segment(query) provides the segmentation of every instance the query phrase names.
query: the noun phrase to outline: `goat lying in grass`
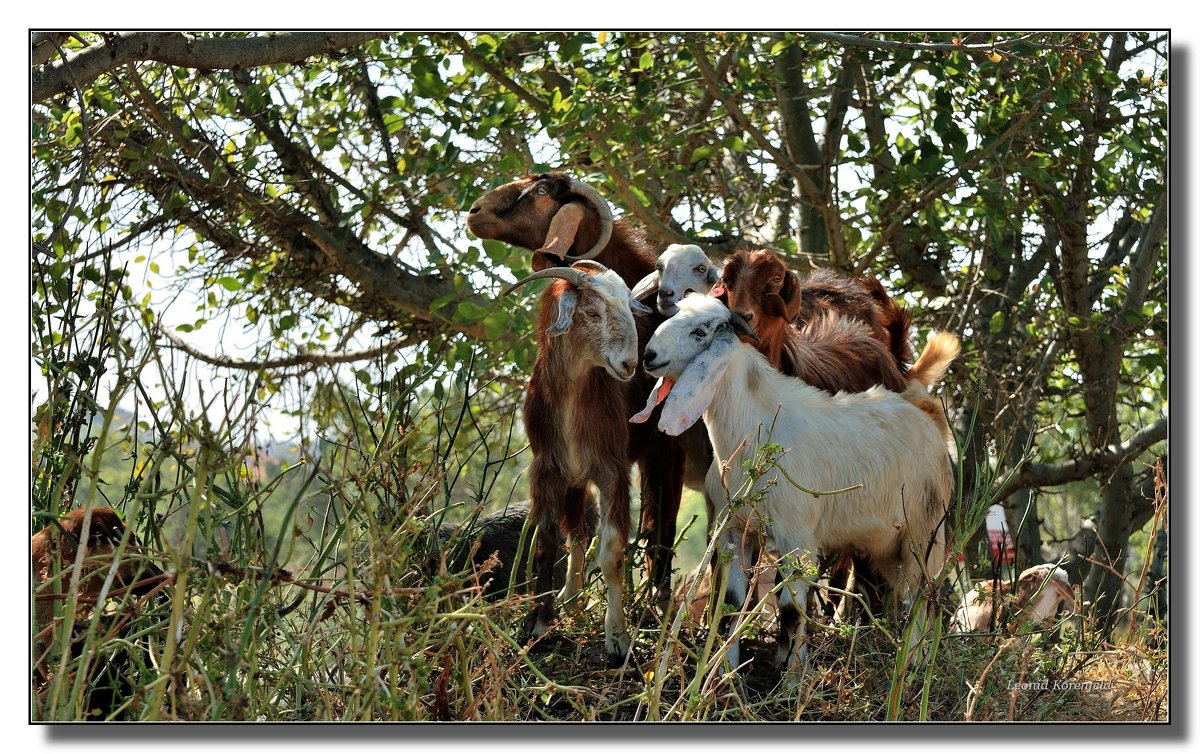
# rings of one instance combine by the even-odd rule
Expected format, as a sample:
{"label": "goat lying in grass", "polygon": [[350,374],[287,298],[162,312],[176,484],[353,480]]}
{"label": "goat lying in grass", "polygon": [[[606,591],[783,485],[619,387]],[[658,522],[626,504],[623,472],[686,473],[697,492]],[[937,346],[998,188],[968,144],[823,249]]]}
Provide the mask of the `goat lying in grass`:
{"label": "goat lying in grass", "polygon": [[[526,527],[532,501],[525,500],[513,503],[503,510],[488,514],[461,525],[445,523],[439,527],[438,536],[443,544],[450,544],[447,555],[447,566],[453,571],[462,571],[472,566],[487,600],[502,599],[511,590],[515,593],[527,593],[534,585],[526,581],[526,574],[534,548],[534,530]],[[589,493],[585,506],[584,524],[588,538],[594,536],[598,525],[597,505]],[[553,587],[559,587],[566,584],[567,570],[564,559],[558,558],[553,573]]]}
{"label": "goat lying in grass", "polygon": [[952,618],[949,630],[954,633],[1005,630],[1010,623],[1027,622],[1037,626],[1046,625],[1065,612],[1075,612],[1077,601],[1067,573],[1052,563],[1029,567],[1019,575],[1014,586],[1012,581],[1001,581],[996,592],[992,582],[983,582],[966,594]]}
{"label": "goat lying in grass", "polygon": [[[99,599],[118,590],[126,590],[136,597],[148,594],[161,582],[162,571],[140,553],[138,540],[112,508],[72,509],[58,521],[42,529],[31,538],[31,563],[35,593],[34,687],[42,691],[53,673],[46,660],[57,604],[67,604],[77,560],[80,565],[78,578],[75,582],[76,609],[74,627],[77,631],[94,609],[102,609]],[[134,693],[129,677],[130,667],[129,646],[120,646],[90,659],[87,687],[83,700],[84,717],[105,718],[119,708]],[[84,636],[76,636],[74,631],[70,643],[71,657],[79,657],[87,647]],[[47,588],[56,577],[62,590],[54,594],[47,593]],[[100,641],[93,635],[91,643],[93,649],[100,649]],[[118,557],[123,542],[125,551]]]}
{"label": "goat lying in grass", "polygon": [[[630,421],[646,421],[656,403],[665,402],[658,427],[672,435],[689,428],[703,415],[718,461],[728,469],[725,487],[737,491],[747,479],[744,464],[764,442],[777,444],[785,450],[750,494],[762,496],[755,505],[733,509],[730,526],[720,535],[733,556],[725,601],[739,607],[747,596],[746,564],[761,532],[781,556],[814,557],[829,549],[849,548],[867,555],[898,596],[913,592],[929,576],[940,574],[946,555],[943,526],[954,478],[941,434],[919,409],[894,392],[878,387],[862,392],[831,395],[776,371],[752,345],[739,341],[738,334],[755,337],[747,324],[714,297],[690,296],[681,301],[679,314],[660,325],[644,352],[645,369],[660,380],[643,411]],[[789,669],[797,670],[807,663],[804,621],[799,617],[806,604],[807,583],[793,576],[779,595],[781,617],[790,635],[787,657]],[[950,351],[958,348],[955,336],[942,333],[933,336],[926,350]],[[736,645],[729,650],[728,661],[736,668],[740,656]],[[814,495],[797,485],[816,491],[848,490],[838,495]],[[710,485],[721,485],[719,475],[710,470]]]}

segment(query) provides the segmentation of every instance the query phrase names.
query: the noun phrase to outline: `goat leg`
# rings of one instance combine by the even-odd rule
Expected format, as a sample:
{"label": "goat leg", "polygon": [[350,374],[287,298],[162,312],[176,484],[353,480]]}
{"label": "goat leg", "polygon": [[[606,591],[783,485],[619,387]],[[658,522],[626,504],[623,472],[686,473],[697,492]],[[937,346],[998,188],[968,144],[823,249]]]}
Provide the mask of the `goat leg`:
{"label": "goat leg", "polygon": [[673,438],[664,437],[663,445],[657,448],[659,455],[640,464],[642,501],[641,516],[642,535],[647,541],[646,559],[649,580],[653,590],[653,602],[664,615],[670,603],[671,591],[672,561],[677,527],[677,521],[683,485],[684,457],[683,450]]}

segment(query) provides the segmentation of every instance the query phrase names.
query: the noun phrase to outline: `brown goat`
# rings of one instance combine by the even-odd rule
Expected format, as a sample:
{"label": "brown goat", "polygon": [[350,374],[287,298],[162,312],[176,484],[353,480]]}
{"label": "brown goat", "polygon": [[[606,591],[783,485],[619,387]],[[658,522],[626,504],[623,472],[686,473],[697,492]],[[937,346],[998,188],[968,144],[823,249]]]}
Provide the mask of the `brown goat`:
{"label": "brown goat", "polygon": [[910,384],[903,373],[904,361],[898,354],[912,354],[907,335],[909,316],[878,289],[890,305],[885,311],[867,283],[838,278],[830,273],[816,273],[803,281],[773,254],[765,250],[741,251],[731,255],[713,292],[753,327],[760,340],[759,349],[778,370],[832,393],[840,391],[860,392],[878,384],[902,393]]}
{"label": "brown goat", "polygon": [[[127,532],[124,523],[112,508],[98,507],[92,510],[77,594],[80,606],[94,604],[112,565],[112,554]],[[77,556],[79,544],[83,539],[87,509],[75,509],[67,513],[58,523],[45,527],[31,538],[32,566],[36,586],[50,579],[54,572],[55,552],[64,571],[62,577],[64,582],[71,577],[70,570]],[[132,549],[138,547],[137,537],[129,531],[129,551],[117,567],[113,582],[114,589],[133,587],[134,594],[141,594],[153,587],[138,582],[163,573],[152,562],[133,556]],[[54,616],[53,599],[38,599],[35,613],[40,630],[51,623]]]}
{"label": "brown goat", "polygon": [[[132,532],[127,532],[124,523],[112,508],[98,507],[91,510],[90,520],[86,509],[71,510],[55,524],[46,527],[31,537],[31,565],[34,581],[36,626],[34,676],[35,687],[42,687],[49,680],[50,672],[45,656],[47,643],[41,635],[48,632],[54,620],[54,602],[63,601],[60,595],[37,594],[38,586],[59,574],[64,591],[68,588],[80,543],[86,542],[77,590],[77,616],[86,616],[95,608],[105,581],[114,567],[112,589],[127,589],[134,595],[146,595],[156,586],[163,574],[155,564],[135,553],[139,546],[137,538]],[[127,671],[130,660],[127,647],[122,646],[103,660],[94,662],[89,673],[89,691],[84,700],[84,715],[89,718],[104,718],[121,706],[134,692]],[[71,654],[76,657],[85,649],[84,637],[72,638]],[[114,551],[127,535],[126,551],[121,561],[113,563]]]}
{"label": "brown goat", "polygon": [[950,632],[980,632],[993,630],[1008,631],[1013,623],[1021,621],[1040,626],[1050,623],[1065,611],[1075,613],[1079,612],[1079,602],[1066,572],[1055,564],[1041,564],[1029,568],[1022,572],[1014,585],[1012,581],[983,582],[964,596],[952,619],[950,626]]}
{"label": "brown goat", "polygon": [[[638,464],[641,489],[641,532],[648,541],[646,554],[649,578],[661,606],[670,598],[671,565],[680,496],[685,478],[690,486],[702,490],[712,451],[702,426],[676,439],[660,433],[652,422],[631,426],[627,420],[641,403],[652,382],[640,368],[640,353],[663,317],[657,313],[637,319],[639,368],[633,379],[624,384],[595,373],[584,384],[548,384],[544,378],[531,382],[525,405],[526,424],[536,459],[577,441],[602,457],[622,460],[627,477],[630,464]],[[534,251],[531,267],[536,270],[570,263],[573,259],[592,259],[617,273],[630,289],[655,269],[656,254],[643,232],[620,220],[613,221],[608,206],[593,188],[560,172],[531,176],[499,186],[475,201],[467,216],[467,226],[477,237],[497,240]],[[535,368],[549,374],[551,357],[546,330],[550,325],[561,284],[557,284],[543,295],[538,327],[539,353]],[[578,510],[583,492],[577,488],[551,497],[532,492],[540,482],[531,473],[531,495],[537,499],[561,499],[564,509]],[[575,413],[566,416],[561,408],[562,390],[574,396]],[[553,616],[552,604],[543,604],[533,626]],[[575,527],[579,513],[571,513],[564,521]]]}
{"label": "brown goat", "polygon": [[927,386],[939,382],[950,361],[926,357],[911,364],[912,348],[908,333],[912,317],[887,294],[878,280],[867,276],[844,278],[820,269],[801,279],[767,250],[741,250],[730,256],[712,293],[749,322],[760,339],[758,348],[778,370],[828,391],[859,392],[878,384],[900,393],[929,416],[940,429],[952,454],[954,442],[939,402],[928,394]]}

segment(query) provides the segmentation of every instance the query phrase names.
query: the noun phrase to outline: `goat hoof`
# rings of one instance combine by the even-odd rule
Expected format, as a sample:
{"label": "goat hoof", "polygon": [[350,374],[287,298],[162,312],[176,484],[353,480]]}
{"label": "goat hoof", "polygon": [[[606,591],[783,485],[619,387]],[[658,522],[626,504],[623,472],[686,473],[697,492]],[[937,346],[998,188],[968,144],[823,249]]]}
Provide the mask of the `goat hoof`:
{"label": "goat hoof", "polygon": [[628,639],[620,639],[614,642],[610,642],[606,641],[605,651],[607,668],[619,668],[627,664],[632,665],[636,664],[631,649],[631,645]]}
{"label": "goat hoof", "polygon": [[606,651],[605,656],[605,664],[608,669],[618,669],[624,667],[632,667],[637,664],[632,654],[628,651],[615,653]]}

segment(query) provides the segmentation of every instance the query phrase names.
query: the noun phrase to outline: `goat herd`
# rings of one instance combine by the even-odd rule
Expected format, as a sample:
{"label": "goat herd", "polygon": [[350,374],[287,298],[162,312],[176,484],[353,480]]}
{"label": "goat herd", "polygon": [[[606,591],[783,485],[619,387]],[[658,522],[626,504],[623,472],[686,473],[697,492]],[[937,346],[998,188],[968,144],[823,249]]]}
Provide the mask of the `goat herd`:
{"label": "goat herd", "polygon": [[[572,605],[583,588],[585,552],[593,535],[598,536],[597,558],[607,591],[603,646],[611,661],[625,662],[632,645],[625,612],[624,560],[631,527],[631,469],[638,466],[648,576],[656,604],[665,609],[671,597],[672,554],[683,485],[703,492],[711,533],[729,563],[724,601],[739,608],[746,602],[751,568],[762,551],[835,564],[825,575],[833,584],[889,596],[894,607],[941,571],[948,554],[945,532],[953,485],[954,442],[940,402],[930,394],[960,351],[956,336],[935,332],[913,362],[909,316],[872,277],[845,278],[818,269],[803,279],[767,250],[736,251],[719,270],[697,246],[671,245],[659,256],[641,231],[617,219],[595,188],[561,173],[547,173],[501,185],[475,201],[466,219],[472,234],[531,250],[534,273],[505,291],[545,278],[552,281],[542,295],[536,329],[537,351],[524,404],[525,427],[532,452],[528,525],[538,529],[532,561],[535,600],[524,630],[533,637],[550,630],[556,603]],[[807,663],[805,610],[811,577],[780,567],[778,654],[790,673],[800,674]],[[1039,567],[1022,576],[1018,600],[1038,598],[1037,618],[1051,617],[1074,598],[1061,569]],[[951,630],[987,629],[994,599],[982,588],[970,594],[955,616]],[[48,576],[50,527],[33,538],[35,584]],[[120,538],[120,521],[94,515],[91,530],[107,546]],[[36,623],[44,636],[52,616],[39,599]],[[766,464],[754,463],[763,445],[780,449]],[[741,657],[735,640],[725,652],[731,669]],[[566,571],[555,574],[566,539]],[[525,517],[508,513],[505,521],[519,526]],[[60,546],[63,564],[75,553]]]}
{"label": "goat herd", "polygon": [[[531,250],[533,274],[505,291],[539,279],[554,280],[542,295],[537,326],[538,349],[523,409],[531,448],[529,524],[538,530],[533,562],[535,604],[525,628],[533,637],[548,630],[556,601],[571,603],[582,587],[589,485],[599,491],[598,562],[606,584],[605,649],[611,660],[623,662],[631,647],[624,609],[623,559],[630,532],[630,473],[638,466],[649,580],[661,607],[669,600],[672,548],[682,485],[703,491],[710,525],[727,517],[729,524],[711,532],[731,559],[724,600],[737,607],[746,601],[750,566],[766,547],[783,556],[830,558],[854,570],[830,577],[877,583],[897,604],[942,570],[947,554],[945,530],[953,485],[954,442],[939,400],[930,395],[960,351],[956,336],[934,332],[913,364],[908,315],[872,277],[845,278],[819,270],[802,279],[769,251],[737,251],[719,272],[697,246],[672,245],[658,256],[644,235],[613,215],[595,188],[558,172],[527,177],[495,188],[473,203],[466,222],[475,235]],[[804,612],[808,581],[792,573],[779,591],[779,653],[789,671],[801,672],[807,662]],[[783,450],[756,479],[748,480],[748,462],[767,443]],[[554,593],[553,568],[566,538],[566,583]],[[727,661],[736,668],[740,659],[737,642],[729,642]]]}

